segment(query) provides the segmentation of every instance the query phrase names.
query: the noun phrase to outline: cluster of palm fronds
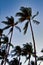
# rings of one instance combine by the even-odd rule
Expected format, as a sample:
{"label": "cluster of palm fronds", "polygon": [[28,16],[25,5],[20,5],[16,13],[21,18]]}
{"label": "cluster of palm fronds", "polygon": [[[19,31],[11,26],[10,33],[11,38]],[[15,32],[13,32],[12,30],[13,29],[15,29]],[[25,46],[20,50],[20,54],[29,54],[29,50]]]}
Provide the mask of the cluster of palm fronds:
{"label": "cluster of palm fronds", "polygon": [[[43,56],[38,57],[36,53],[36,49],[34,35],[32,25],[31,21],[32,23],[32,21],[37,24],[41,23],[39,22],[38,21],[34,19],[39,13],[38,11],[35,15],[32,15],[32,11],[31,7],[27,8],[28,7],[21,7],[20,10],[20,12],[16,13],[17,14],[15,15],[20,17],[18,21],[19,22],[14,22],[14,17],[13,16],[9,17],[7,15],[6,19],[8,19],[6,21],[2,21],[2,23],[6,25],[3,29],[0,29],[0,55],[1,65],[6,65],[6,61],[8,64],[9,65],[20,65],[23,63],[19,60],[21,60],[21,56],[25,56],[26,58],[25,63],[28,59],[29,60],[28,65],[29,65],[33,64],[31,65],[37,65],[37,61],[40,60],[42,60],[43,62]],[[19,47],[21,46],[16,46],[14,47],[12,43],[11,44],[13,32],[14,28],[17,28],[21,33],[21,29],[16,25],[23,22],[25,22],[26,19],[27,22],[25,24],[24,29],[23,27],[24,33],[25,34],[26,34],[28,27],[29,23],[30,25],[30,27],[32,35],[33,44],[33,46],[31,42],[29,43],[23,44],[23,48]],[[6,34],[5,32],[5,35],[3,31],[7,30],[8,28],[9,30],[8,36],[10,34],[11,34],[10,39]],[[31,58],[31,54],[35,59],[35,61],[34,62],[30,60]],[[9,61],[9,58],[8,60],[9,55],[11,55],[11,59],[13,56],[13,60]],[[10,51],[10,47],[14,48],[13,52],[12,50],[11,53],[9,53]],[[40,51],[43,52],[43,49]],[[33,47],[34,45],[34,49]],[[30,63],[31,63],[32,64],[30,64]]]}

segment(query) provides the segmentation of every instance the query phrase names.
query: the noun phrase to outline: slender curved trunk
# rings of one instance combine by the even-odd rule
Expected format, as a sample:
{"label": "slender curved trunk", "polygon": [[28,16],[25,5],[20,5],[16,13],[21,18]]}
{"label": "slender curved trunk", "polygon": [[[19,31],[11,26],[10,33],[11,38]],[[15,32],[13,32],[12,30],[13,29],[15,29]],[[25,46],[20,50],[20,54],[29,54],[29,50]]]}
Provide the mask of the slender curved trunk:
{"label": "slender curved trunk", "polygon": [[35,42],[34,35],[31,22],[30,20],[30,25],[32,36],[34,48],[35,58],[35,65],[37,65],[36,56],[36,49]]}
{"label": "slender curved trunk", "polygon": [[[10,43],[11,43],[13,32],[14,31],[12,31],[10,39]],[[8,54],[10,49],[10,44],[8,48]]]}
{"label": "slender curved trunk", "polygon": [[[11,32],[10,43],[11,43],[13,32],[14,31]],[[8,53],[9,55],[10,46],[9,44],[8,49]],[[4,65],[6,65],[6,62],[7,56],[6,56]]]}

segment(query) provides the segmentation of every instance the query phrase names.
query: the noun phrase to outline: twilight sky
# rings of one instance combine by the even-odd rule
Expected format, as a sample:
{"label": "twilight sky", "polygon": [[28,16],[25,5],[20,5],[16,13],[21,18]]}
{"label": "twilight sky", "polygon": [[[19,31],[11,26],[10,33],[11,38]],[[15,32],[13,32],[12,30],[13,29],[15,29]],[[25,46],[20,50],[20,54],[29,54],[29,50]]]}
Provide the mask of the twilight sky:
{"label": "twilight sky", "polygon": [[[9,16],[13,16],[15,19],[15,23],[18,19],[19,18],[15,17],[15,14],[19,11],[21,10],[19,10],[21,6],[31,7],[33,12],[32,14],[35,14],[38,10],[39,12],[39,14],[35,19],[39,21],[40,23],[41,24],[37,25],[33,23],[32,23],[35,37],[36,44],[37,52],[38,55],[41,55],[40,51],[43,47],[43,0],[0,0],[0,28],[4,28],[2,27],[5,25],[1,24],[1,20],[2,21],[7,19],[4,17]],[[25,44],[26,42],[30,42],[31,41],[32,42],[31,34],[30,27],[29,27],[26,35],[24,37],[23,33],[23,29],[21,33],[19,33],[19,31],[15,29],[14,32],[12,40],[12,43],[16,45],[18,44],[19,45]],[[22,23],[23,24],[18,24],[18,25],[22,30],[25,23],[24,24]],[[7,31],[3,32],[6,33],[7,33]],[[41,65],[42,65],[42,64],[41,63]]]}

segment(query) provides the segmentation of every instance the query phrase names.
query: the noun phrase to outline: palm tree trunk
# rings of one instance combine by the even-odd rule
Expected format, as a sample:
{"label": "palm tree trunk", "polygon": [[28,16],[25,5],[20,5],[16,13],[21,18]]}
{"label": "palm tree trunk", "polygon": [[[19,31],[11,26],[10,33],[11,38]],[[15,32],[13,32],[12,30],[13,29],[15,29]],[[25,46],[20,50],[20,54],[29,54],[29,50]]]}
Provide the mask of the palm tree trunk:
{"label": "palm tree trunk", "polygon": [[[11,44],[12,34],[13,36],[13,31],[11,33],[10,42]],[[8,53],[9,55],[10,46],[9,44],[8,49]],[[6,56],[4,65],[6,65],[6,61],[7,57]]]}
{"label": "palm tree trunk", "polygon": [[[11,32],[10,43],[11,43],[13,32],[14,31]],[[8,48],[8,54],[10,49],[10,44]]]}
{"label": "palm tree trunk", "polygon": [[35,58],[35,65],[37,65],[36,56],[36,51],[35,42],[34,35],[31,23],[31,22],[30,20],[30,25],[32,36],[34,48]]}

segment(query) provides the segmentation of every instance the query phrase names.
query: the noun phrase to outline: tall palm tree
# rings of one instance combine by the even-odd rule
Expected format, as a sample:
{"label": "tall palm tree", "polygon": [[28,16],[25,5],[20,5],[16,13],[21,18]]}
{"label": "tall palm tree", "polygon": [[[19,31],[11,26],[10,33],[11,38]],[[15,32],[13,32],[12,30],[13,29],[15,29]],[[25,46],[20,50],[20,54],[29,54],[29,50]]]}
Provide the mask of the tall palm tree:
{"label": "tall palm tree", "polygon": [[[6,29],[10,28],[10,30],[8,34],[11,33],[10,42],[11,43],[13,32],[14,26],[15,28],[16,26],[17,30],[18,28],[21,33],[21,29],[17,26],[18,22],[15,23],[14,20],[13,16],[9,17],[8,16],[6,17],[7,21],[2,21],[2,23],[5,23],[3,24],[8,25],[2,29],[4,30],[8,30]],[[8,49],[8,53],[9,53],[10,47],[9,45]],[[5,64],[6,64],[6,63],[5,62]]]}
{"label": "tall palm tree", "polygon": [[[16,17],[17,16],[21,17],[19,18],[19,22],[21,22],[21,23],[25,21],[26,19],[27,21],[23,29],[24,30],[24,34],[26,34],[28,27],[28,26],[30,22],[30,27],[32,35],[33,42],[34,46],[34,50],[35,56],[36,54],[36,51],[35,42],[33,30],[31,22],[33,21],[33,22],[37,24],[41,23],[36,20],[34,20],[35,16],[37,16],[39,12],[38,12],[34,15],[32,17],[32,11],[31,7],[26,8],[28,7],[21,7],[20,10],[20,12],[16,13]],[[35,65],[37,65],[36,62],[36,56],[35,57]]]}
{"label": "tall palm tree", "polygon": [[22,56],[26,56],[26,58],[25,63],[28,59],[29,61],[28,65],[30,65],[30,60],[31,56],[33,53],[32,43],[31,42],[29,43],[23,44]]}
{"label": "tall palm tree", "polygon": [[20,58],[22,51],[21,47],[19,46],[15,46],[14,50],[12,50],[12,53],[15,53],[11,55],[14,56],[12,57],[17,56],[17,59],[19,56],[19,64],[20,62]]}
{"label": "tall palm tree", "polygon": [[8,34],[11,33],[10,42],[11,44],[12,34],[13,36],[13,31],[14,27],[18,29],[19,29],[20,33],[21,31],[21,29],[17,26],[18,22],[15,23],[14,20],[13,16],[9,17],[8,16],[6,17],[7,21],[2,21],[2,23],[5,23],[3,24],[8,25],[2,29],[4,30],[8,30],[6,29],[10,28],[10,30]]}

